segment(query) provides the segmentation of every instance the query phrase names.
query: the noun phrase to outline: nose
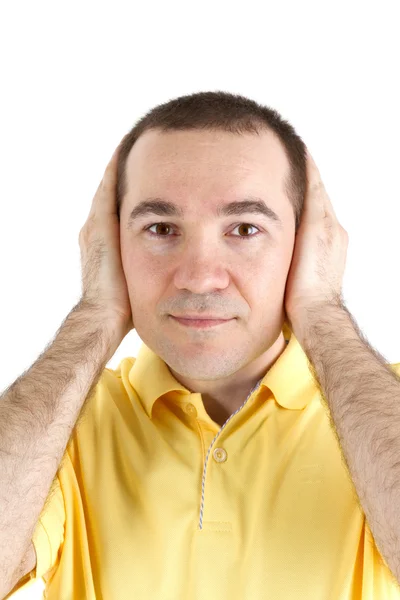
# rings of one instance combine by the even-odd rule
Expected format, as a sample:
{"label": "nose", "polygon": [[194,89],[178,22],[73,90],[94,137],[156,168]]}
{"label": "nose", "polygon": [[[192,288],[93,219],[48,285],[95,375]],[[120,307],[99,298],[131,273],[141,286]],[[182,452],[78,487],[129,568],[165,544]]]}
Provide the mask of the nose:
{"label": "nose", "polygon": [[218,243],[213,243],[201,236],[196,236],[196,239],[193,238],[178,257],[174,277],[174,283],[177,289],[185,289],[196,294],[203,294],[227,288],[229,285],[229,271],[222,249],[218,247]]}

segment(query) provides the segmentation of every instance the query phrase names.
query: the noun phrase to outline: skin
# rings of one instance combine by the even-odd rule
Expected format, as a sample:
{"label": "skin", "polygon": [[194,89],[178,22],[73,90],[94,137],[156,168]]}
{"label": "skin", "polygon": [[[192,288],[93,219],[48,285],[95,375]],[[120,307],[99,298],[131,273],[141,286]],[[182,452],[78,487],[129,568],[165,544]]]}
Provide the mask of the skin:
{"label": "skin", "polygon": [[[127,162],[127,190],[120,213],[121,258],[129,295],[134,326],[143,342],[165,361],[174,377],[189,390],[201,393],[207,413],[220,425],[242,404],[251,390],[286,348],[282,327],[286,316],[284,308],[285,287],[294,247],[295,221],[294,212],[283,185],[290,166],[280,141],[270,132],[237,136],[224,132],[187,131],[167,132],[150,131],[141,136],[130,152]],[[216,217],[215,205],[241,199],[249,195],[259,195],[277,213],[283,224],[282,229],[264,216],[248,213],[238,216]],[[128,215],[138,203],[150,196],[158,196],[178,204],[184,211],[184,219],[152,215],[141,218],[128,227]],[[236,319],[214,328],[200,330],[179,325],[168,315],[201,312]],[[150,228],[153,235],[143,229],[159,222],[169,224]]]}
{"label": "skin", "polygon": [[[203,396],[211,405],[208,411],[232,411],[232,404],[238,396],[232,382],[237,376],[241,385],[260,358],[271,357],[280,337],[253,360],[240,365],[251,340],[260,345],[260,328],[254,328],[253,310],[264,322],[262,303],[255,293],[251,282],[265,280],[276,289],[283,279],[275,277],[274,287],[268,279],[268,270],[262,266],[268,263],[271,271],[282,275],[277,266],[285,251],[287,223],[283,227],[281,238],[270,235],[271,245],[265,249],[265,238],[260,237],[261,253],[247,247],[243,251],[221,234],[220,224],[210,217],[215,196],[221,193],[224,198],[253,179],[271,193],[275,203],[279,197],[279,145],[273,150],[273,140],[268,140],[256,153],[251,143],[234,153],[233,144],[222,144],[228,140],[222,136],[215,140],[193,143],[185,149],[181,139],[169,147],[169,160],[186,162],[187,171],[167,169],[164,183],[172,187],[171,172],[176,175],[173,184],[175,196],[190,208],[172,247],[167,243],[166,248],[141,248],[142,281],[161,282],[154,295],[147,296],[159,312],[149,311],[149,322],[161,325],[154,342],[168,355],[170,349],[173,361],[178,343],[185,353],[178,355],[180,369],[197,370],[195,383],[203,390],[212,382]],[[380,567],[389,566],[388,574],[396,587],[400,579],[400,523],[398,507],[400,473],[399,412],[400,380],[386,361],[367,341],[344,302],[342,289],[349,237],[347,232],[339,222],[311,154],[307,150],[307,186],[300,226],[297,232],[285,286],[284,309],[289,326],[306,353],[310,370],[320,388],[321,398],[330,413],[331,423],[379,552]],[[213,329],[212,337],[177,339],[171,349],[171,335],[164,323],[173,301],[182,299],[182,307],[187,309],[189,300],[199,300],[199,309],[208,306],[200,303],[203,288],[205,300],[220,300],[221,308],[239,308],[246,300],[248,310],[239,314],[233,330],[221,332]],[[267,184],[258,173],[257,161],[265,158],[263,151],[267,150],[269,177]],[[162,151],[148,143],[149,152],[141,151],[149,162],[152,157],[162,165]],[[273,304],[267,304],[270,325],[278,313],[276,295]],[[240,348],[239,370],[226,373],[239,356],[231,348]],[[151,185],[157,185],[164,172],[156,167]],[[173,370],[174,375],[183,382],[191,383],[190,377]],[[136,257],[125,252],[125,265],[134,264]],[[228,289],[210,296],[210,286]],[[224,345],[223,352],[212,361],[218,344]],[[144,307],[140,312],[141,325],[147,326]],[[192,184],[190,198],[181,183]],[[222,372],[226,377],[214,377],[219,397],[215,394],[213,376]],[[111,208],[106,219],[111,222],[115,211]],[[284,212],[288,205],[283,202],[278,208]],[[241,333],[242,345],[234,343]],[[269,334],[262,326],[262,338]],[[217,171],[220,156],[225,157]],[[216,191],[222,179],[226,184]],[[144,262],[151,253],[151,263]],[[147,283],[147,291],[155,288]],[[251,262],[247,254],[253,252]],[[253,338],[247,333],[253,329]],[[202,204],[193,203],[200,198]],[[153,270],[143,270],[144,265]]]}
{"label": "skin", "polygon": [[343,278],[346,264],[349,239],[348,233],[338,220],[316,164],[308,149],[306,149],[306,166],[307,186],[301,220],[296,236],[294,251],[286,284],[285,298],[284,302],[288,323],[297,340],[305,350],[309,327],[309,320],[311,324],[326,307],[344,305],[343,292]]}

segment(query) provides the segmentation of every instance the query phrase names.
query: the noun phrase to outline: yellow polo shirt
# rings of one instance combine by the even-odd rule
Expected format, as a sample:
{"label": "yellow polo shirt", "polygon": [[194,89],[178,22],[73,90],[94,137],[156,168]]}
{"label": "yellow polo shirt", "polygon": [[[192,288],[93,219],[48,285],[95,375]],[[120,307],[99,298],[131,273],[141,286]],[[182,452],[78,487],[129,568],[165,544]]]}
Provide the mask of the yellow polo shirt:
{"label": "yellow polo shirt", "polygon": [[[124,358],[115,370],[106,367],[74,430],[33,537],[38,566],[13,589],[19,589],[32,579],[42,578],[46,585],[45,597],[52,600],[88,599],[93,600],[344,600],[400,599],[400,590],[377,549],[344,464],[338,444],[300,344],[285,324],[283,331],[288,346],[237,411],[221,427],[206,413],[200,393],[192,393],[175,380],[165,363],[143,344],[136,358]],[[391,367],[400,373],[400,363]]]}

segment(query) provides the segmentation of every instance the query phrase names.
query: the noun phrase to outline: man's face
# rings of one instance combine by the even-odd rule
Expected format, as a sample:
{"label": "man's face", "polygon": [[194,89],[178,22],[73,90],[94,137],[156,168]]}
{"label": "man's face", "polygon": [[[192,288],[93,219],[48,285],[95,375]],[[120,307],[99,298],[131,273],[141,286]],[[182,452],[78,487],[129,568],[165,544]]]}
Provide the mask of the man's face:
{"label": "man's face", "polygon": [[[121,256],[131,304],[134,327],[142,341],[178,373],[194,380],[216,380],[228,377],[261,357],[275,343],[281,332],[284,319],[284,292],[294,247],[295,223],[293,209],[282,186],[289,171],[289,164],[280,141],[270,132],[243,135],[195,130],[174,132],[149,131],[142,135],[132,148],[127,161],[127,191],[121,210]],[[282,226],[262,214],[244,213],[240,215],[217,216],[217,206],[250,198],[259,197],[279,216]],[[141,201],[156,197],[178,205],[183,217],[150,214],[136,218],[128,226],[130,213]],[[234,319],[220,325],[199,329],[182,325],[170,316],[194,313]]]}

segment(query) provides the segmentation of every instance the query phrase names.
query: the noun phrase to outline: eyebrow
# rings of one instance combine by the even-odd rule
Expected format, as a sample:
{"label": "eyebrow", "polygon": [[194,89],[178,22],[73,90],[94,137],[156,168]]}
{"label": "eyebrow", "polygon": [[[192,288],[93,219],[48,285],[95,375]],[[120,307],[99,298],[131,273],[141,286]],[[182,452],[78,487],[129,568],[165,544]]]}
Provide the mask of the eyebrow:
{"label": "eyebrow", "polygon": [[[262,198],[251,196],[239,201],[234,201],[227,204],[219,204],[217,207],[217,213],[218,217],[227,216],[234,216],[249,213],[261,215],[272,221],[281,229],[283,229],[283,224],[279,216],[267,205]],[[144,216],[153,215],[169,217],[184,218],[183,210],[177,205],[171,202],[158,197],[154,197],[141,201],[132,211],[128,219],[128,228],[137,219]]]}

